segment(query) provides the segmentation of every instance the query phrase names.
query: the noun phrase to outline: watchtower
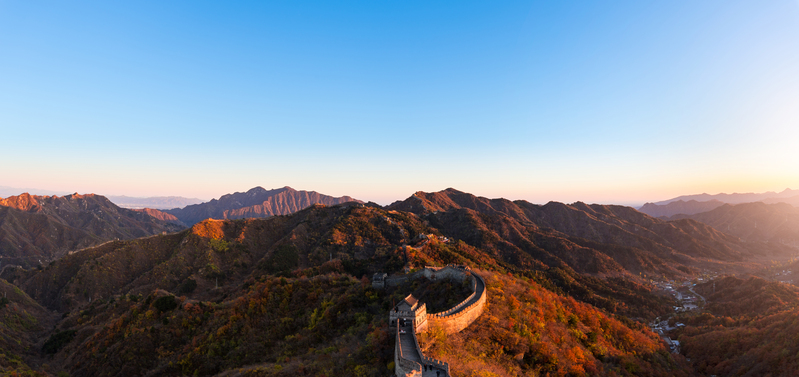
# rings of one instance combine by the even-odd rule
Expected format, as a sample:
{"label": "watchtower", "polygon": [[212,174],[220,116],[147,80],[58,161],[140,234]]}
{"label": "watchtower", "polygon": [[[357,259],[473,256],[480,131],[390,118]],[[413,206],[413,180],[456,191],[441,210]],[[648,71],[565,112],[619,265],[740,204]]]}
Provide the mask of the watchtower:
{"label": "watchtower", "polygon": [[377,289],[381,289],[385,288],[385,282],[387,277],[387,273],[375,273],[373,276],[372,280],[372,284],[373,288]]}
{"label": "watchtower", "polygon": [[411,294],[397,304],[390,312],[390,326],[396,326],[397,320],[402,319],[413,321],[415,332],[422,332],[427,330],[427,314],[426,305],[423,303],[419,303],[417,299]]}

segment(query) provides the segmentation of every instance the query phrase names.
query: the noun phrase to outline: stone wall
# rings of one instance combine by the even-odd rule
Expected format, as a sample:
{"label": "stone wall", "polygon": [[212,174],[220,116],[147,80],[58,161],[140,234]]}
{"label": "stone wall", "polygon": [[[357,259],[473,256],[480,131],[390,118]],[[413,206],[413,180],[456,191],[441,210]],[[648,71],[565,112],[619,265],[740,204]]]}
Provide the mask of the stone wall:
{"label": "stone wall", "polygon": [[[462,281],[466,279],[471,279],[473,293],[459,304],[443,312],[426,315],[430,325],[436,325],[441,327],[448,333],[460,332],[471,324],[482,313],[486,300],[486,295],[485,282],[482,277],[475,273],[465,266],[448,266],[444,267],[426,267],[422,270],[402,276],[385,278],[385,285],[394,286],[410,280],[419,278],[424,276],[429,279],[449,279]],[[475,301],[474,299],[478,294],[482,295]],[[478,286],[482,287],[478,293]],[[426,331],[426,327],[419,330]]]}
{"label": "stone wall", "polygon": [[422,356],[422,362],[427,365],[431,365],[436,368],[439,369],[443,370],[445,372],[444,376],[451,376],[450,372],[450,368],[449,364],[443,361],[435,359],[430,357]]}
{"label": "stone wall", "polygon": [[[394,360],[395,364],[395,375],[398,377],[418,377],[422,376],[422,366],[420,363],[406,359],[402,355],[401,340],[399,330],[399,325],[396,328],[396,336]],[[415,334],[405,334],[411,336],[413,336],[416,340]]]}
{"label": "stone wall", "polygon": [[389,277],[385,279],[384,284],[386,286],[396,286],[408,281],[418,278],[421,274],[418,272],[414,272],[414,273],[403,275],[404,276]]}
{"label": "stone wall", "polygon": [[[450,366],[445,362],[424,356],[418,344],[416,333],[422,331],[426,331],[428,326],[437,326],[447,333],[457,333],[466,328],[482,314],[487,300],[487,288],[484,280],[481,276],[465,266],[448,266],[443,268],[435,267],[427,267],[420,271],[400,277],[391,277],[384,280],[386,285],[397,285],[406,281],[424,276],[430,279],[441,279],[445,278],[462,281],[466,279],[471,279],[473,293],[463,301],[452,308],[440,313],[426,314],[425,308],[426,319],[424,328],[417,328],[417,321],[413,321],[415,330],[405,336],[412,336],[416,349],[421,357],[421,363],[411,360],[405,359],[402,355],[401,341],[398,323],[397,328],[395,348],[395,370],[396,376],[405,377],[415,377],[422,376],[423,369],[422,364],[433,367],[439,370],[445,371],[445,376],[450,376]],[[399,313],[394,313],[389,318],[399,318]]]}
{"label": "stone wall", "polygon": [[[471,273],[475,280],[475,293],[471,296],[451,309],[444,312],[427,315],[429,326],[437,326],[443,329],[447,333],[456,333],[461,331],[467,327],[483,313],[487,296],[485,281],[477,273]],[[480,287],[479,297],[476,301],[472,301],[477,294],[477,287]]]}
{"label": "stone wall", "polygon": [[429,279],[442,279],[447,278],[455,280],[461,280],[468,278],[468,273],[470,270],[465,266],[427,267],[422,270],[399,276],[385,277],[383,281],[385,286],[396,286],[411,280],[417,279],[423,276]]}
{"label": "stone wall", "polygon": [[473,293],[463,301],[451,308],[443,312],[431,314],[440,317],[444,317],[452,314],[456,312],[466,305],[478,294],[477,290],[477,286],[478,282],[477,282],[476,278],[472,277],[472,286],[471,288]]}
{"label": "stone wall", "polygon": [[443,361],[429,357],[425,357],[419,345],[417,336],[415,334],[422,332],[418,329],[414,329],[413,339],[416,350],[421,357],[421,363],[428,367],[433,366],[445,372],[444,377],[451,377],[449,364]]}
{"label": "stone wall", "polygon": [[390,326],[394,326],[399,319],[406,319],[412,321],[417,333],[427,331],[428,327],[427,320],[429,316],[426,309],[426,305],[422,304],[417,311],[396,311],[392,310],[390,311],[389,322]]}
{"label": "stone wall", "polygon": [[470,270],[465,266],[447,266],[442,268],[440,267],[426,267],[420,271],[423,275],[429,279],[448,279],[457,280],[461,281],[469,277]]}
{"label": "stone wall", "polygon": [[485,294],[481,299],[464,309],[464,310],[452,315],[440,317],[435,315],[428,316],[428,326],[437,326],[443,329],[447,333],[456,333],[461,331],[466,328],[480,316],[483,311],[485,302]]}

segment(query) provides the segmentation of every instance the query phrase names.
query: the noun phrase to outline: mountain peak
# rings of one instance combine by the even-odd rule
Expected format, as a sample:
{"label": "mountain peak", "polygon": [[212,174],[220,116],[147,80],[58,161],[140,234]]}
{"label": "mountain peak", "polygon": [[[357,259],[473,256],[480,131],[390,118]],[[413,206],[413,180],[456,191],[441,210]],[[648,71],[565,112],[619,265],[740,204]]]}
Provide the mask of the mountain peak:
{"label": "mountain peak", "polygon": [[308,207],[314,204],[334,205],[352,201],[359,201],[348,196],[338,197],[327,196],[314,191],[299,191],[287,186],[277,189],[267,190],[259,185],[243,193],[239,192],[224,195],[219,198],[206,203],[191,205],[181,209],[174,209],[165,211],[175,216],[188,225],[195,224],[207,218],[222,219],[257,218],[289,214]]}
{"label": "mountain peak", "polygon": [[[298,191],[288,186],[285,186],[280,188],[269,190],[266,189],[261,186],[257,186],[252,188],[245,193],[251,196],[273,193],[288,192],[295,192]],[[230,195],[232,194],[227,194]]]}
{"label": "mountain peak", "polygon": [[267,190],[260,186],[255,186],[257,187],[252,188],[246,192],[246,194],[251,195],[257,195],[266,192]]}
{"label": "mountain peak", "polygon": [[5,199],[0,199],[0,205],[15,208],[24,211],[28,211],[35,207],[40,206],[36,196],[30,194],[26,192],[21,194],[17,196],[11,196]]}
{"label": "mountain peak", "polygon": [[69,194],[71,195],[66,195],[65,198],[74,199],[83,199],[99,197],[101,196],[93,193],[84,194],[80,194],[76,192],[77,193]]}

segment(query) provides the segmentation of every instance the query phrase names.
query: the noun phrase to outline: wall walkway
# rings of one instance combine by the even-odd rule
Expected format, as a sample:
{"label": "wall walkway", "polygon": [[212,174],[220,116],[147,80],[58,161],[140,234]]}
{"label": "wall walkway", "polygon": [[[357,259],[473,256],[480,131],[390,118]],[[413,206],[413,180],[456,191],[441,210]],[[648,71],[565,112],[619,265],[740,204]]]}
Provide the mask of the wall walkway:
{"label": "wall walkway", "polygon": [[[445,278],[465,280],[463,279],[472,278],[473,293],[466,299],[452,308],[440,313],[429,314],[428,319],[431,325],[441,326],[446,333],[455,333],[463,330],[476,320],[483,311],[487,296],[485,280],[466,266],[448,266],[443,268],[435,267],[427,267],[421,271],[398,278],[388,278],[384,280],[387,285],[392,285],[424,276],[432,279]],[[451,376],[449,365],[445,362],[424,356],[418,344],[417,333],[427,329],[418,329],[414,326],[413,321],[408,321],[407,325],[403,327],[399,320],[392,324],[396,326],[395,361],[395,374],[399,377],[434,377]]]}

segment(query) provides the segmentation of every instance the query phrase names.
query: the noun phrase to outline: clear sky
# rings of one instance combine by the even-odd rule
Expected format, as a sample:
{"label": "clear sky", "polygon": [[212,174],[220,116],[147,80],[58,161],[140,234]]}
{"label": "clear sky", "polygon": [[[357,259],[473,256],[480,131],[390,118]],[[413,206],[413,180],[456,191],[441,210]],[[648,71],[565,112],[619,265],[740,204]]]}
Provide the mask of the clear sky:
{"label": "clear sky", "polygon": [[683,194],[799,189],[799,0],[750,1],[408,1],[0,1],[0,185],[98,194],[140,196],[175,195],[207,199],[257,186],[275,188],[284,186],[387,203],[419,191],[435,191],[451,187],[483,196],[546,202],[551,200],[630,204],[671,198]]}

